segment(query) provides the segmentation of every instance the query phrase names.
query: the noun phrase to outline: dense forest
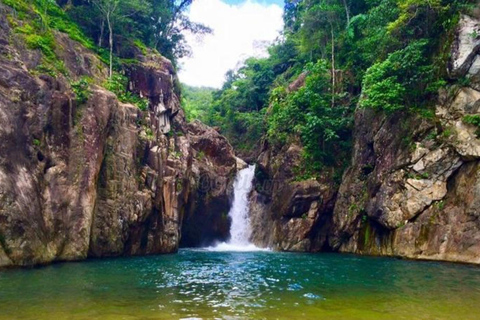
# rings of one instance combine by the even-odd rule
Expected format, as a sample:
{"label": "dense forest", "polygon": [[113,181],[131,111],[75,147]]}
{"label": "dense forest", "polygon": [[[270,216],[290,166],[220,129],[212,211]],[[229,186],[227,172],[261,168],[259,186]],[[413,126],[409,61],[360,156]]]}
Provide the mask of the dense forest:
{"label": "dense forest", "polygon": [[[176,65],[178,59],[190,54],[190,49],[185,39],[185,33],[204,34],[212,32],[209,27],[190,21],[185,12],[193,0],[133,0],[129,1],[115,0],[3,0],[4,3],[10,6],[15,10],[17,17],[26,22],[21,26],[17,26],[15,32],[24,38],[29,48],[41,50],[45,57],[44,68],[51,72],[63,71],[59,61],[55,59],[55,41],[52,30],[58,30],[66,33],[73,39],[80,42],[84,46],[97,52],[110,67],[110,79],[114,78],[115,72],[120,73],[124,64],[135,63],[135,51],[145,52],[149,48],[155,50],[172,61]],[[117,80],[122,78],[117,74]]]}
{"label": "dense forest", "polygon": [[304,148],[305,164],[298,174],[305,177],[315,176],[324,167],[336,168],[339,174],[348,163],[351,146],[353,113],[356,108],[369,108],[388,113],[400,111],[420,114],[425,117],[433,116],[432,104],[439,88],[450,80],[445,67],[447,62],[454,29],[462,12],[473,10],[473,1],[463,0],[354,0],[286,0],[284,10],[284,30],[276,42],[269,49],[269,58],[248,58],[240,69],[227,72],[223,87],[219,90],[189,90],[185,98],[186,112],[210,125],[219,127],[239,152],[248,157],[258,149],[260,140],[264,135],[269,143],[280,147],[290,141],[300,141]]}

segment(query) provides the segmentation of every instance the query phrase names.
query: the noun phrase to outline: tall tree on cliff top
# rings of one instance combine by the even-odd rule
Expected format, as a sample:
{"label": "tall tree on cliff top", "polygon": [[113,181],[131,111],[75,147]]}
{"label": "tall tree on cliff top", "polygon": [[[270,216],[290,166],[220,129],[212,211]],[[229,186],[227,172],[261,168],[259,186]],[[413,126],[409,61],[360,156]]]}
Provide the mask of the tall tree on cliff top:
{"label": "tall tree on cliff top", "polygon": [[[113,55],[114,37],[114,33],[120,21],[125,20],[139,12],[146,14],[150,11],[149,3],[144,0],[131,0],[127,1],[115,0],[90,0],[98,9],[102,16],[102,25],[106,22],[109,34],[109,77],[112,78],[113,68]],[[103,36],[103,27],[101,28],[100,40]],[[101,45],[101,40],[98,41]]]}
{"label": "tall tree on cliff top", "polygon": [[[325,58],[330,54],[332,85],[332,105],[335,105],[335,95],[336,75],[335,71],[336,57],[336,35],[344,29],[345,21],[349,20],[348,6],[346,2],[335,0],[310,0],[305,3],[306,9],[303,17],[302,36],[302,47],[304,51],[310,51],[311,60],[315,60],[313,56],[315,52],[320,53],[320,58]],[[348,10],[346,15],[344,10]],[[313,38],[317,41],[312,41]]]}
{"label": "tall tree on cliff top", "polygon": [[211,29],[202,24],[191,22],[185,12],[193,0],[56,0],[83,29],[91,37],[96,40],[98,46],[103,47],[104,43],[108,42],[111,61],[115,50],[119,55],[126,54],[128,58],[129,48],[134,40],[139,40],[149,47],[156,49],[175,64],[178,59],[190,54],[190,49],[185,38],[186,33],[201,35],[212,33]]}
{"label": "tall tree on cliff top", "polygon": [[191,4],[193,0],[149,0],[152,8],[151,21],[151,29],[147,39],[145,39],[148,44],[172,60],[181,58],[190,54],[190,49],[185,40],[184,33],[188,32],[199,35],[209,34],[213,31],[205,25],[193,22],[185,15],[185,11]]}

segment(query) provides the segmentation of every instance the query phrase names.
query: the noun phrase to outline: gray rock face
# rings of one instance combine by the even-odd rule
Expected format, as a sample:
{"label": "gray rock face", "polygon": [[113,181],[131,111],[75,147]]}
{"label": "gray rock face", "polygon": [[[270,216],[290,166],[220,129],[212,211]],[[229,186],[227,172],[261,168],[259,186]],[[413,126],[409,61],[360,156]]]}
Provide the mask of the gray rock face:
{"label": "gray rock face", "polygon": [[454,76],[458,76],[467,73],[476,74],[479,67],[478,55],[480,47],[480,24],[478,20],[466,15],[462,15],[457,30],[457,34],[452,51],[452,57],[449,69],[450,73]]}

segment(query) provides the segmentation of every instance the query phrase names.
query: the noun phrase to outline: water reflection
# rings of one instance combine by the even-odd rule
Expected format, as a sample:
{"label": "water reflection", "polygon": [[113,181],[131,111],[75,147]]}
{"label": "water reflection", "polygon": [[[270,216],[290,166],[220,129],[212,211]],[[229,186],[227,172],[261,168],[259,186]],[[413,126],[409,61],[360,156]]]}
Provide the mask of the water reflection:
{"label": "water reflection", "polygon": [[13,270],[0,272],[0,319],[154,319],[213,318],[236,319],[241,318],[288,319],[301,317],[307,319],[449,319],[454,318],[475,319],[480,312],[480,268],[448,264],[404,261],[389,259],[330,254],[320,255],[255,252],[236,253],[184,250],[176,255],[91,261],[79,263],[60,264],[34,270]]}

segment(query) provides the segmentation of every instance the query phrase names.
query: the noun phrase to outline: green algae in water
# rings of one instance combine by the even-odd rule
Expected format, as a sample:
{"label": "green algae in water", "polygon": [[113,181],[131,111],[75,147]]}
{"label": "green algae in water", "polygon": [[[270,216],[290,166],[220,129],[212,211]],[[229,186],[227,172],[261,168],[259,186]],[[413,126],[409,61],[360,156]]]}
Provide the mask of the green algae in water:
{"label": "green algae in water", "polygon": [[179,319],[183,318],[264,319],[480,319],[480,268],[472,266],[331,254],[294,254],[265,252],[235,253],[194,250],[182,250],[176,255],[112,259],[60,264],[29,270],[7,270],[0,273],[0,319],[90,319]]}

